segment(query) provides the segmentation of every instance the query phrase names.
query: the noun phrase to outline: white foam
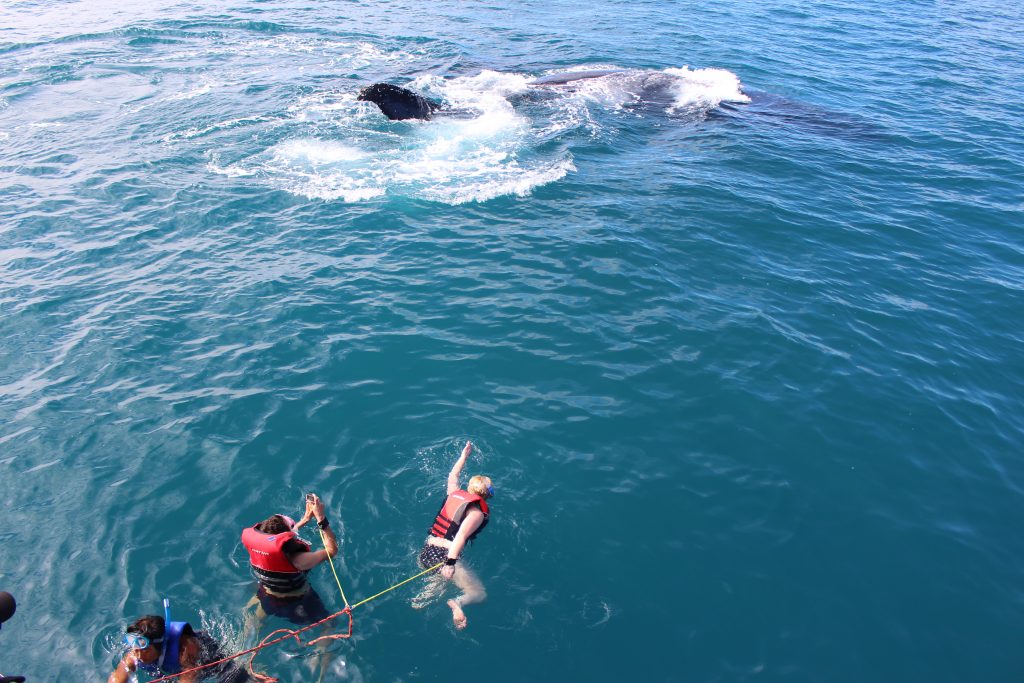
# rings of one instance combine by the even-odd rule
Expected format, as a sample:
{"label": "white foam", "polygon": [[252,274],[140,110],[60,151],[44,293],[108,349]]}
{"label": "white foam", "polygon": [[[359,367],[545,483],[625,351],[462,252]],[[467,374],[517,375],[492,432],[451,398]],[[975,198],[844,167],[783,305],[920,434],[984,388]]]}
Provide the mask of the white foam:
{"label": "white foam", "polygon": [[530,78],[522,74],[498,72],[489,70],[485,70],[473,76],[463,76],[445,80],[436,76],[424,76],[412,82],[412,87],[417,88],[440,90],[454,101],[472,101],[479,98],[490,100],[495,97],[506,98],[511,95],[529,90]]}
{"label": "white foam", "polygon": [[357,148],[337,143],[311,139],[300,139],[285,142],[278,145],[271,150],[274,157],[286,164],[293,164],[297,162],[306,162],[315,166],[326,165],[362,159],[367,155]]}
{"label": "white foam", "polygon": [[750,98],[742,92],[740,80],[735,74],[725,69],[707,68],[692,70],[687,66],[665,69],[665,73],[677,77],[678,81],[675,87],[676,97],[673,105],[673,109],[696,108],[714,108],[722,102],[749,102]]}
{"label": "white foam", "polygon": [[310,199],[337,200],[353,203],[370,199],[384,195],[386,191],[384,187],[371,185],[368,180],[358,180],[339,174],[308,174],[294,177],[283,185],[282,189]]}
{"label": "white foam", "polygon": [[177,101],[194,99],[210,92],[215,88],[224,86],[228,84],[215,80],[205,78],[198,84],[193,86],[189,89],[181,92],[176,93],[166,98],[166,101]]}
{"label": "white foam", "polygon": [[519,196],[527,196],[537,187],[557,181],[576,169],[571,159],[564,159],[551,164],[530,169],[518,168],[515,164],[508,166],[505,174],[496,176],[492,174],[488,177],[475,181],[465,181],[456,186],[431,188],[424,193],[427,198],[451,204],[461,204],[471,202],[480,202],[511,194]]}
{"label": "white foam", "polygon": [[643,89],[643,78],[631,72],[626,72],[619,74],[610,74],[606,76],[578,81],[568,92],[577,92],[586,100],[597,103],[603,107],[614,109],[620,109],[626,106],[638,103],[641,99],[641,93]]}
{"label": "white foam", "polygon": [[362,201],[383,195],[386,190],[375,170],[376,161],[365,151],[353,146],[336,142],[307,138],[283,142],[268,150],[267,157],[262,163],[262,171],[279,183],[282,189],[311,199],[338,200],[349,202]]}
{"label": "white foam", "polygon": [[203,128],[193,127],[181,132],[174,132],[166,134],[163,138],[165,142],[169,143],[181,140],[187,140],[207,135],[208,134],[241,126],[261,123],[270,120],[270,117],[260,116],[255,116],[251,117],[243,117],[228,119]]}
{"label": "white foam", "polygon": [[211,161],[207,163],[207,169],[213,173],[230,177],[242,177],[253,176],[257,173],[255,169],[247,169],[237,164],[233,164],[226,166],[221,166],[215,161]]}
{"label": "white foam", "polygon": [[485,70],[475,76],[459,77],[447,80],[434,76],[424,76],[412,82],[411,87],[444,100],[450,108],[467,112],[479,112],[477,116],[464,119],[449,119],[442,121],[449,129],[457,127],[459,135],[470,138],[484,138],[523,128],[530,122],[516,112],[508,98],[512,94],[528,91],[528,80],[525,76]]}

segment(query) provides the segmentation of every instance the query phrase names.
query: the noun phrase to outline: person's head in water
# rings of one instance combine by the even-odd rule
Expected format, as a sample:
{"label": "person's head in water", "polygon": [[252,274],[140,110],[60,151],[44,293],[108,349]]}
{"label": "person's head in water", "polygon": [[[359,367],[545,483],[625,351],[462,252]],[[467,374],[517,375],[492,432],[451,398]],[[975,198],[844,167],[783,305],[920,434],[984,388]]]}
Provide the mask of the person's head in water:
{"label": "person's head in water", "polygon": [[493,496],[494,492],[491,479],[489,477],[481,475],[475,475],[469,481],[466,490],[470,493],[480,496],[487,499]]}
{"label": "person's head in water", "polygon": [[135,621],[126,628],[126,633],[135,633],[143,635],[152,641],[163,639],[165,628],[165,622],[163,616],[147,615]]}
{"label": "person's head in water", "polygon": [[165,624],[163,616],[147,615],[135,621],[126,628],[125,643],[136,653],[135,657],[145,663],[151,663],[157,660],[161,651],[165,633]]}
{"label": "person's head in water", "polygon": [[[131,649],[139,651],[142,656],[137,655],[143,662],[150,663],[158,658],[165,640],[165,622],[164,617],[155,615],[147,615],[135,621],[126,628],[125,642]],[[186,624],[182,631],[182,638],[187,638],[194,633],[190,625]]]}
{"label": "person's head in water", "polygon": [[266,534],[277,534],[291,531],[296,524],[292,519],[284,515],[276,514],[256,524],[256,530]]}

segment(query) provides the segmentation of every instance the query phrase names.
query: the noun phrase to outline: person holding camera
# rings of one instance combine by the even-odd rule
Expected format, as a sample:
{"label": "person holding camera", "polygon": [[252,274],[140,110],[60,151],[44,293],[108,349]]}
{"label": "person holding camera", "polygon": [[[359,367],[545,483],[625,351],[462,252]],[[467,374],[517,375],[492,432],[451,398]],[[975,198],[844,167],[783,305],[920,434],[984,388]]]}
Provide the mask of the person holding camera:
{"label": "person holding camera", "polygon": [[[338,546],[336,536],[326,516],[323,503],[316,494],[311,493],[306,496],[305,513],[298,522],[284,514],[276,514],[242,531],[241,540],[249,554],[251,570],[259,585],[256,594],[247,605],[245,611],[256,607],[253,618],[246,617],[246,631],[257,630],[267,614],[283,618],[296,625],[304,626],[318,622],[331,616],[320,597],[307,580],[307,572],[337,554]],[[313,519],[323,534],[324,549],[314,551],[310,544],[299,537],[296,532]],[[325,680],[331,659],[325,640],[321,645],[319,681]],[[329,621],[323,627],[326,634],[330,629]]]}
{"label": "person holding camera", "polygon": [[[338,545],[334,532],[326,516],[323,503],[319,497],[312,493],[307,495],[305,514],[298,522],[283,514],[276,514],[242,531],[241,541],[248,552],[252,572],[259,584],[256,595],[247,607],[259,603],[257,614],[260,621],[267,614],[278,616],[298,625],[307,625],[321,620],[330,615],[319,596],[307,581],[307,572],[338,553]],[[298,537],[296,532],[314,518],[323,535],[325,549],[313,550],[310,544]]]}

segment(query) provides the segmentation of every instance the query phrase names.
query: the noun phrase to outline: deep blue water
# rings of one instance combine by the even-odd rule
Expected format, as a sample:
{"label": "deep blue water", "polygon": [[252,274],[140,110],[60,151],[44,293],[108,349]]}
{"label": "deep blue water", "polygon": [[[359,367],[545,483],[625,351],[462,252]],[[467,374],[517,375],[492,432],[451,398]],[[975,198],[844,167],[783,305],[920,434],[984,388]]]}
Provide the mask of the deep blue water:
{"label": "deep blue water", "polygon": [[[410,576],[453,458],[467,437],[480,447],[468,469],[494,477],[493,521],[465,558],[487,585],[488,601],[468,608],[469,629],[456,633],[443,602],[414,612],[408,586],[355,610],[355,638],[335,647],[337,681],[437,681],[480,674],[491,681],[1019,681],[1024,675],[1024,539],[1019,532],[1024,492],[1024,242],[1023,9],[1014,3],[525,2],[521,3],[15,2],[0,6],[0,503],[0,588],[18,596],[19,611],[0,633],[0,671],[40,681],[104,680],[118,656],[123,625],[171,598],[177,613],[241,649],[241,609],[254,590],[238,538],[242,528],[276,511],[299,515],[304,492],[318,490],[343,538],[338,570],[352,602]],[[355,93],[379,79],[407,85],[469,113],[425,122],[390,122]],[[264,669],[288,681],[310,680],[310,661],[292,646],[259,656]],[[627,73],[544,90],[527,81],[559,70],[622,68]],[[341,605],[328,569],[315,569],[312,582],[332,609]]]}

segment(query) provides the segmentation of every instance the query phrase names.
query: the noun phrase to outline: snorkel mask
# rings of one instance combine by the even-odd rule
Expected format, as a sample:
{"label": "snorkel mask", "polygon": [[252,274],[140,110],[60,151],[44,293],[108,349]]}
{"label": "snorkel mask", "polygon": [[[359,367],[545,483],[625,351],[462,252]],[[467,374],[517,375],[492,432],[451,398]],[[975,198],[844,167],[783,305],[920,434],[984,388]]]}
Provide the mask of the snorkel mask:
{"label": "snorkel mask", "polygon": [[158,644],[163,642],[164,638],[150,639],[144,635],[139,633],[126,633],[124,636],[124,644],[129,648],[143,650],[149,647],[150,644]]}

